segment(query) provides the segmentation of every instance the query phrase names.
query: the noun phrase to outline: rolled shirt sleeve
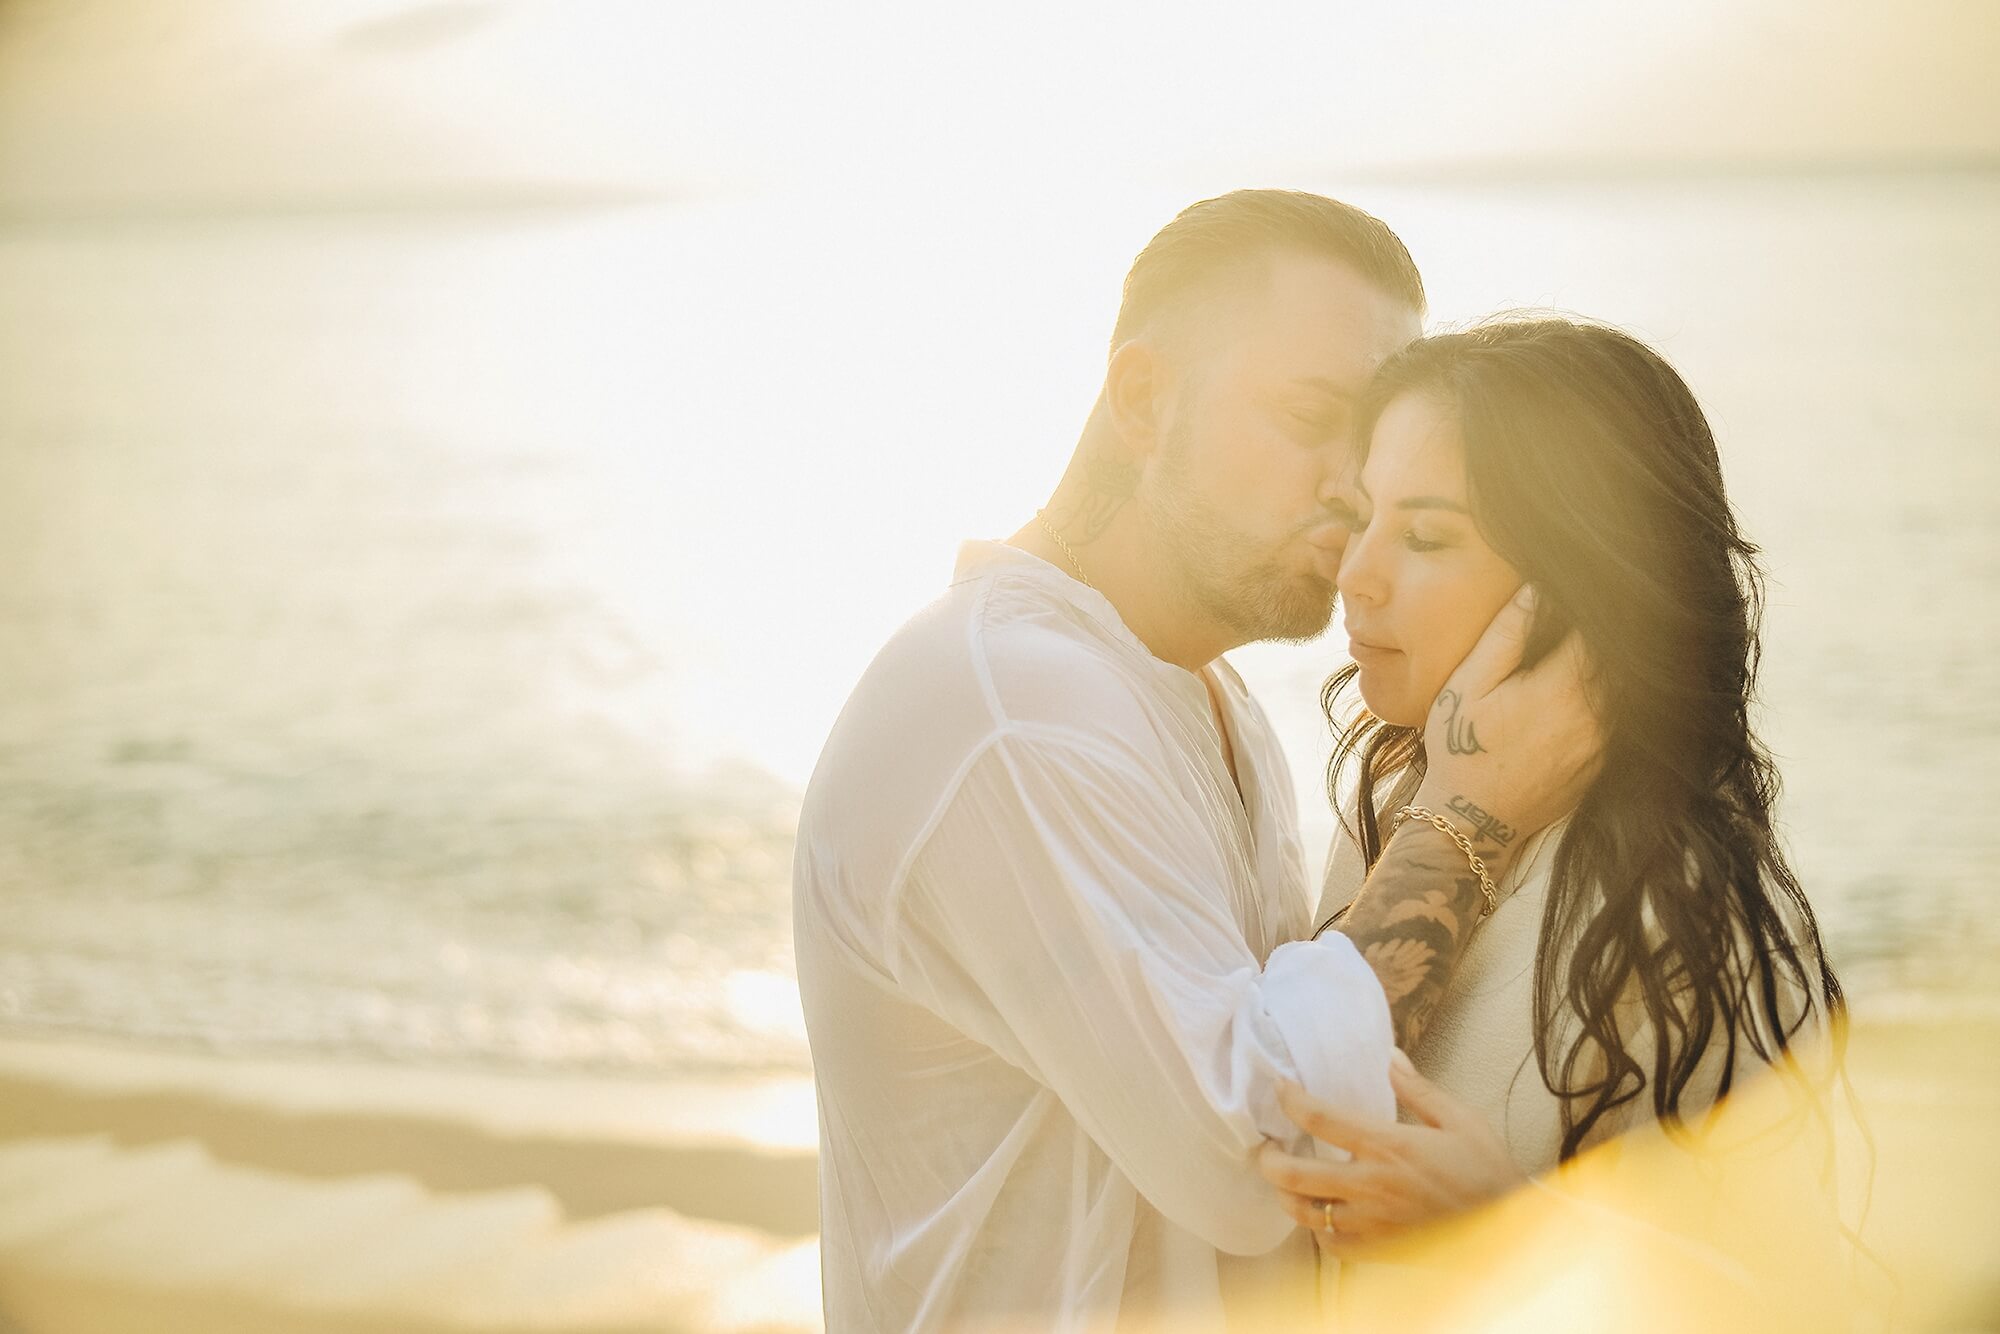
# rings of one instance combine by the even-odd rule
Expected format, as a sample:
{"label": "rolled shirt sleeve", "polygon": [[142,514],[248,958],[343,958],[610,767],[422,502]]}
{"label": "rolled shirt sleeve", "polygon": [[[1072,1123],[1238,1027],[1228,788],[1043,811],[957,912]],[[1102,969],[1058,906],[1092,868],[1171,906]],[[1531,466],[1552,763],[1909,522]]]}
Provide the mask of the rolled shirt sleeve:
{"label": "rolled shirt sleeve", "polygon": [[1159,1212],[1224,1252],[1256,1255],[1280,1243],[1294,1226],[1255,1167],[1253,1152],[1266,1137],[1297,1147],[1303,1137],[1277,1107],[1274,1083],[1284,1077],[1355,1114],[1394,1119],[1386,1066],[1393,1039],[1386,999],[1372,971],[1343,936],[1280,945],[1261,968],[1230,906],[1231,866],[1210,819],[1138,755],[1098,738],[1017,730],[998,734],[971,759],[894,887],[890,916],[890,971],[909,994],[1052,1090],[1093,1140]]}

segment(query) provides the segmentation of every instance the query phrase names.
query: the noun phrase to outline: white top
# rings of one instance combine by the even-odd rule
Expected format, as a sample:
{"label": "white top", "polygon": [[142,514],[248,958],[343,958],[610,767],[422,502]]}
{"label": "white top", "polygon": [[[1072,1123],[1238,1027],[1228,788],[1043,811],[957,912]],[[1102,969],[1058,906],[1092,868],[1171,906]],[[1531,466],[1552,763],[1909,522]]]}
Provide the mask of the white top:
{"label": "white top", "polygon": [[[1450,987],[1410,1057],[1419,1072],[1480,1113],[1504,1136],[1515,1164],[1532,1176],[1557,1168],[1564,1131],[1562,1104],[1543,1079],[1535,1052],[1534,991],[1539,948],[1557,853],[1569,823],[1567,817],[1525,839],[1512,865],[1496,884],[1500,905],[1475,928],[1452,975]],[[1354,899],[1366,876],[1359,850],[1344,826],[1335,835],[1319,910],[1320,920]],[[1658,1135],[1650,1086],[1645,1093],[1609,1111],[1588,1132],[1586,1147],[1626,1134]],[[1692,1118],[1714,1100],[1727,1062],[1726,1043],[1711,1042],[1681,1098],[1685,1113]],[[1644,1068],[1651,1070],[1653,1029],[1635,998],[1621,1002],[1621,1028]],[[1739,1054],[1736,1076],[1739,1082],[1758,1073],[1760,1064],[1746,1046]],[[1559,1048],[1574,1040],[1576,1027],[1566,1014],[1559,1016]]]}
{"label": "white top", "polygon": [[[1799,1092],[1766,1077],[1761,1060],[1744,1043],[1734,1073],[1734,1120],[1726,1130],[1707,1119],[1728,1060],[1726,1042],[1712,1041],[1682,1095],[1687,1121],[1705,1136],[1694,1149],[1670,1137],[1654,1116],[1651,1088],[1602,1117],[1586,1137],[1586,1149],[1617,1140],[1618,1147],[1579,1179],[1557,1174],[1563,1131],[1562,1104],[1544,1083],[1535,1054],[1533,1000],[1539,944],[1558,850],[1569,822],[1564,820],[1528,838],[1498,888],[1503,900],[1467,942],[1444,999],[1410,1058],[1421,1073],[1486,1117],[1503,1135],[1514,1162],[1544,1187],[1543,1205],[1576,1210],[1569,1224],[1603,1255],[1621,1255],[1637,1265],[1660,1255],[1724,1282],[1746,1303],[1752,1291],[1791,1328],[1845,1328],[1839,1320],[1814,1323],[1823,1308],[1841,1308],[1854,1255],[1842,1228],[1836,1182],[1824,1174],[1833,1149],[1825,1102],[1835,1078],[1821,1023],[1792,1047],[1824,1105],[1817,1116],[1800,1116]],[[1435,1269],[1378,1261],[1340,1267],[1336,1308],[1358,1326],[1405,1319],[1393,1305],[1369,1308],[1390,1283],[1421,1295],[1435,1287]],[[1330,854],[1320,912],[1327,914],[1353,900],[1366,875],[1359,850],[1343,827]],[[1637,1003],[1629,1003],[1620,1023],[1642,1066],[1650,1071],[1654,1030]],[[1792,1023],[1804,998],[1783,983]],[[1743,1328],[1763,1328],[1755,1308],[1744,1305]],[[1558,1046],[1572,1040],[1574,1021],[1564,1021]],[[1579,1315],[1579,1327],[1606,1327],[1604,1320]],[[1385,801],[1385,810],[1408,798],[1406,791]]]}
{"label": "white top", "polygon": [[819,1086],[823,1282],[829,1331],[1103,1328],[1170,1311],[1185,1329],[1226,1328],[1227,1311],[1312,1282],[1312,1248],[1255,1169],[1254,1152],[1266,1137],[1305,1144],[1275,1104],[1274,1081],[1285,1076],[1359,1114],[1391,1118],[1389,1010],[1373,973],[1342,936],[1309,942],[1309,900],[1287,767],[1267,720],[1231,669],[1216,667],[1243,790],[1232,786],[1203,681],[1150,655],[1104,598],[1037,557],[1000,543],[967,543],[952,587],[894,636],[864,675],[835,726],[807,792],[798,837],[793,888],[798,971]]}
{"label": "white top", "polygon": [[[1538,948],[1554,861],[1567,820],[1529,837],[1496,887],[1502,899],[1493,913],[1476,927],[1456,966],[1449,989],[1410,1056],[1418,1071],[1482,1114],[1501,1132],[1517,1165],[1530,1174],[1545,1173],[1557,1165],[1563,1133],[1561,1104],[1544,1083],[1535,1057],[1533,996]],[[1320,920],[1354,899],[1366,877],[1360,851],[1343,826],[1336,834],[1319,911]],[[1650,1096],[1620,1109],[1600,1123],[1604,1133],[1621,1129],[1634,1112],[1651,1113]]]}

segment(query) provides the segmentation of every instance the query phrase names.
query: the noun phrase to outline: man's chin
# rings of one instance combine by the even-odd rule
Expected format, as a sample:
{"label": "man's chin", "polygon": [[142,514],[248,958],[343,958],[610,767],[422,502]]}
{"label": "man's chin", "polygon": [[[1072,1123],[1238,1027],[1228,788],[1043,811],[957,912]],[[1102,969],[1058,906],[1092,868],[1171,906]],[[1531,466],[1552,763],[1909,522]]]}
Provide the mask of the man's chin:
{"label": "man's chin", "polygon": [[1331,625],[1336,603],[1336,594],[1333,584],[1317,575],[1306,575],[1290,581],[1269,608],[1269,623],[1257,637],[1261,640],[1295,644],[1309,643],[1321,637]]}

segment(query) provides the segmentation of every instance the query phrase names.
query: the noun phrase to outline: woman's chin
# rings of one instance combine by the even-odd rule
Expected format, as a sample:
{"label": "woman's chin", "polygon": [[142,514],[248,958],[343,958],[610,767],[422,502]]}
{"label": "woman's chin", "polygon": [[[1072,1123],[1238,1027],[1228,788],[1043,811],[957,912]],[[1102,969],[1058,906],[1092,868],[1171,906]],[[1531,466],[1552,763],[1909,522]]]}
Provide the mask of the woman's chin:
{"label": "woman's chin", "polygon": [[1395,687],[1378,673],[1364,668],[1358,673],[1357,682],[1362,701],[1373,716],[1391,726],[1417,728],[1422,726],[1426,718],[1428,701],[1414,707],[1409,692]]}

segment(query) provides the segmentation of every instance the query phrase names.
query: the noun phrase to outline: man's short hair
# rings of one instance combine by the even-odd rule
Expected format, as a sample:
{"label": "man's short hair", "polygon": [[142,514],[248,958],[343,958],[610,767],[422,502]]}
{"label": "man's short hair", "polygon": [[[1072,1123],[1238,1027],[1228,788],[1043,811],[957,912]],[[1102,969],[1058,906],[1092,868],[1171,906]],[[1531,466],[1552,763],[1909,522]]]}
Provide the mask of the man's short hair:
{"label": "man's short hair", "polygon": [[1146,324],[1189,292],[1230,269],[1281,251],[1303,251],[1344,262],[1383,292],[1403,302],[1421,317],[1427,305],[1420,275],[1404,244],[1386,224],[1360,209],[1320,195],[1291,190],[1243,189],[1193,204],[1180,213],[1150,240],[1129,269],[1111,344],[1113,349],[1137,335]]}

